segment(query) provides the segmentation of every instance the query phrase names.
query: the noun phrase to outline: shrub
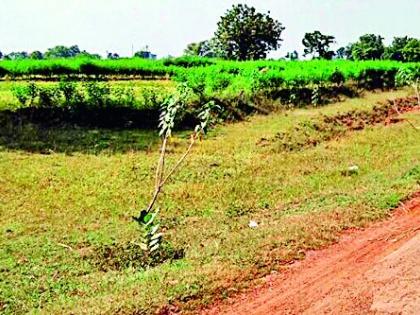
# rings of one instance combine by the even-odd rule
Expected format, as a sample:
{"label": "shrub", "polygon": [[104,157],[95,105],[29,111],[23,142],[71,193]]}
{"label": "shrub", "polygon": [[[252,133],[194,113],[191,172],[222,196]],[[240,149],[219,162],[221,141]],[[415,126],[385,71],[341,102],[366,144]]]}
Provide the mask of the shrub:
{"label": "shrub", "polygon": [[59,104],[61,104],[60,100],[61,96],[61,92],[59,88],[54,86],[52,87],[39,87],[37,88],[39,101],[38,102],[39,106],[42,107],[51,107],[56,106]]}
{"label": "shrub", "polygon": [[9,71],[3,67],[0,66],[0,77],[3,77],[9,74]]}
{"label": "shrub", "polygon": [[164,66],[177,66],[185,68],[196,67],[200,67],[212,65],[216,63],[217,62],[211,59],[202,57],[184,56],[185,57],[173,58],[169,58],[164,60],[163,63]]}
{"label": "shrub", "polygon": [[83,97],[84,96],[79,93],[77,83],[73,81],[70,81],[63,79],[59,82],[58,88],[59,90],[63,95],[64,96],[65,104],[63,105],[70,106],[75,105],[83,103]]}
{"label": "shrub", "polygon": [[333,83],[340,85],[344,83],[345,81],[345,77],[343,73],[336,68],[332,74],[331,75],[329,79],[330,82]]}
{"label": "shrub", "polygon": [[83,85],[86,95],[86,105],[90,107],[98,108],[102,108],[111,103],[110,98],[111,93],[111,89],[108,83],[100,82],[102,83],[91,81],[87,82],[84,82]]}

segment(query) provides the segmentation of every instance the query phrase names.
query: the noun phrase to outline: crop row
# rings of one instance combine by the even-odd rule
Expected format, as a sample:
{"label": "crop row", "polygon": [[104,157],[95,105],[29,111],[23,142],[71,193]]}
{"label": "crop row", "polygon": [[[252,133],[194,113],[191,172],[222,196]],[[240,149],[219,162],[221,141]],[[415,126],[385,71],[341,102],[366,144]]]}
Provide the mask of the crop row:
{"label": "crop row", "polygon": [[172,59],[152,60],[137,58],[132,58],[113,60],[99,60],[80,58],[69,59],[0,61],[0,77],[13,79],[20,78],[28,79],[36,77],[51,78],[65,75],[69,76],[122,77],[126,76],[149,77],[161,77],[174,78],[178,81],[195,81],[206,82],[206,88],[210,90],[224,90],[228,87],[234,90],[236,85],[247,90],[251,89],[256,77],[261,84],[268,86],[277,86],[282,84],[297,85],[325,82],[339,83],[350,80],[361,81],[365,79],[366,73],[375,72],[383,76],[385,80],[393,77],[400,68],[410,66],[420,67],[420,64],[404,64],[394,61],[385,60],[381,61],[361,61],[357,62],[344,60],[327,61],[323,60],[301,61],[256,61],[236,62],[194,57],[184,57]]}

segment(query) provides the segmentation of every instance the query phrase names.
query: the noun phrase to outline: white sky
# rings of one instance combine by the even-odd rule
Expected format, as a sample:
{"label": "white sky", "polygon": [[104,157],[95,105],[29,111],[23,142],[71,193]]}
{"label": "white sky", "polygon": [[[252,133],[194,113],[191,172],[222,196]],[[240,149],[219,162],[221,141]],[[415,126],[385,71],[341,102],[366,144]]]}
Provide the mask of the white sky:
{"label": "white sky", "polygon": [[420,0],[243,0],[239,1],[223,0],[0,0],[0,51],[8,53],[12,51],[23,51],[44,50],[55,45],[70,45],[77,44],[82,49],[102,54],[110,50],[125,56],[131,55],[132,45],[136,51],[147,45],[160,57],[171,55],[180,55],[188,43],[210,38],[214,32],[219,18],[232,4],[245,3],[255,6],[259,11],[271,11],[272,16],[282,22],[286,29],[283,34],[284,41],[280,50],[271,56],[275,57],[284,56],[287,52],[296,49],[301,53],[302,49],[301,40],[305,32],[316,30],[336,37],[339,47],[356,40],[360,35],[367,33],[381,34],[389,43],[394,36],[407,35],[420,38]]}

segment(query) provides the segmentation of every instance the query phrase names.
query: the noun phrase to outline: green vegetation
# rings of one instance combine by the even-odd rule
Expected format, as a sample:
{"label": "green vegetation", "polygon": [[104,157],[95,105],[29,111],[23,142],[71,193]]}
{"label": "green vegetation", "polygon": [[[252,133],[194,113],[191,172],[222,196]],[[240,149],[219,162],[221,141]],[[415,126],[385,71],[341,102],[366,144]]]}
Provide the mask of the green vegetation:
{"label": "green vegetation", "polygon": [[334,36],[329,35],[325,35],[318,31],[314,31],[313,33],[306,33],[302,42],[305,48],[304,51],[304,56],[311,55],[315,58],[330,60],[334,57],[335,54],[334,51],[330,50],[330,45],[336,42]]}
{"label": "green vegetation", "polygon": [[420,121],[418,112],[420,72],[419,41],[408,37],[398,38],[386,48],[380,35],[366,34],[355,43],[334,52],[329,48],[336,38],[316,31],[304,34],[304,55],[312,55],[314,60],[300,61],[297,51],[289,52],[286,60],[265,60],[269,52],[279,48],[285,27],[269,15],[257,12],[255,8],[236,4],[222,16],[213,38],[188,45],[184,57],[159,59],[146,48],[135,53],[133,58],[120,58],[117,53],[108,52],[107,59],[72,46],[56,46],[44,52],[13,52],[4,57],[0,51],[0,147],[0,313],[91,314],[165,314],[184,310],[193,312],[217,299],[223,299],[257,282],[260,277],[281,269],[285,263],[304,257],[305,251],[332,244],[344,229],[361,226],[386,216],[413,192],[420,189],[418,125]]}
{"label": "green vegetation", "polygon": [[[160,106],[175,89],[176,83],[187,86],[190,91],[185,112],[180,119],[180,127],[192,127],[197,121],[196,117],[203,105],[212,102],[220,106],[219,119],[226,121],[234,121],[241,120],[251,113],[268,113],[282,108],[309,105],[323,105],[332,101],[359,95],[362,89],[388,89],[397,86],[412,85],[416,88],[420,72],[418,63],[403,63],[387,61],[377,61],[355,62],[340,60],[333,61],[319,60],[305,61],[258,61],[238,62],[201,58],[180,58],[157,61],[149,61],[141,59],[126,60],[133,66],[154,65],[159,68],[173,70],[172,80],[150,81],[99,81],[87,76],[59,76],[60,82],[33,82],[25,83],[20,81],[0,83],[0,112],[1,132],[9,135],[6,142],[9,146],[26,133],[26,127],[42,139],[48,131],[44,127],[58,127],[63,124],[95,128],[157,128]],[[122,65],[124,59],[102,61],[97,59],[95,69],[111,65],[117,68]],[[31,61],[36,64],[45,63],[49,65],[59,62],[80,62],[80,59],[64,60],[50,61]],[[92,69],[83,64],[78,64],[81,69]],[[26,65],[30,61],[21,61]]]}
{"label": "green vegetation", "polygon": [[[133,134],[130,150],[119,151],[118,146],[106,145],[103,151],[90,151],[95,142],[84,143],[79,134],[68,133],[65,137],[75,148],[66,154],[54,152],[54,130],[41,143],[49,154],[28,154],[25,147],[3,148],[0,152],[0,279],[0,307],[3,313],[89,313],[152,314],[159,308],[175,310],[189,308],[231,295],[261,276],[282,268],[282,263],[301,257],[304,250],[320,247],[333,242],[341,230],[385,217],[398,202],[420,187],[418,174],[419,158],[418,132],[406,123],[375,127],[349,133],[339,139],[327,141],[313,148],[291,153],[273,151],[273,146],[258,146],[258,141],[292,129],[296,124],[323,114],[329,116],[353,110],[369,110],[380,100],[407,95],[405,91],[368,94],[362,99],[354,99],[320,108],[291,110],[266,116],[255,116],[248,121],[216,128],[194,151],[185,166],[166,187],[158,205],[162,208],[160,223],[165,236],[172,246],[163,252],[167,261],[150,269],[143,269],[131,242],[138,238],[138,230],[131,218],[134,210],[148,202],[154,185],[157,139],[150,132],[124,131]],[[172,139],[167,158],[168,165],[172,165],[189,144],[181,132]],[[99,134],[108,133],[110,141],[119,141],[122,131],[97,130]],[[341,173],[353,164],[358,165],[360,173],[347,177]],[[418,113],[407,115],[416,126],[420,123]],[[259,223],[255,230],[248,227],[250,219]]]}
{"label": "green vegetation", "polygon": [[199,98],[216,99],[221,103],[226,103],[235,108],[237,100],[248,105],[256,103],[255,98],[262,95],[267,99],[275,100],[279,99],[284,103],[297,104],[310,104],[313,98],[317,98],[317,94],[325,90],[331,91],[325,95],[324,99],[328,99],[333,94],[355,94],[357,89],[393,88],[396,84],[395,79],[398,72],[408,68],[413,69],[418,73],[419,63],[402,63],[394,61],[365,61],[357,62],[342,60],[327,61],[323,60],[301,61],[255,61],[239,62],[193,57],[179,58],[153,61],[138,58],[109,60],[73,59],[6,61],[0,62],[0,67],[11,77],[20,77],[26,79],[58,79],[70,81],[78,80],[148,78],[170,78],[174,81],[187,84]]}
{"label": "green vegetation", "polygon": [[[135,107],[152,107],[156,105],[160,105],[159,100],[171,94],[175,87],[175,82],[166,80],[154,81],[123,80],[125,81],[92,81],[93,85],[105,86],[111,95],[117,96],[118,92],[123,90],[130,91],[134,97]],[[64,88],[63,83],[39,81],[30,82],[24,81],[4,81],[0,83],[0,110],[15,110],[29,105],[28,103],[22,104],[15,94],[19,91],[24,92],[29,86],[34,84],[38,91],[43,89],[50,90],[59,90]],[[62,81],[70,84],[74,84],[77,91],[85,98],[85,88],[90,82],[68,81],[64,77]],[[64,106],[64,95],[60,94],[57,100],[57,106]],[[34,99],[33,106],[44,106],[39,99]]]}
{"label": "green vegetation", "polygon": [[351,54],[351,58],[355,60],[370,60],[381,59],[381,58],[385,51],[385,46],[383,42],[384,38],[379,35],[371,34],[367,34],[360,37],[358,42],[351,44],[350,49]]}
{"label": "green vegetation", "polygon": [[[10,61],[6,60],[0,61],[0,74],[14,78],[32,79],[43,78],[58,78],[64,75],[76,78],[90,77],[106,79],[116,77],[124,78],[141,77],[146,78],[175,77],[191,70],[200,71],[212,71],[212,74],[228,74],[248,77],[253,73],[266,68],[272,71],[286,82],[300,82],[303,78],[305,82],[313,82],[326,81],[337,68],[346,78],[358,80],[363,71],[374,70],[381,70],[386,71],[403,67],[411,64],[403,64],[393,61],[373,61],[357,62],[340,60],[332,61],[315,60],[311,61],[258,61],[236,62],[207,58],[193,57],[182,57],[173,59],[151,60],[136,58],[132,58],[109,60],[95,60],[83,58],[44,60],[24,60]],[[418,62],[410,65],[418,66]]]}
{"label": "green vegetation", "polygon": [[219,54],[230,60],[254,60],[265,59],[270,51],[280,49],[281,35],[285,29],[279,21],[275,20],[268,14],[264,14],[257,12],[255,8],[247,5],[239,4],[233,5],[231,9],[227,11],[225,15],[220,18],[215,36],[216,45],[222,53]]}

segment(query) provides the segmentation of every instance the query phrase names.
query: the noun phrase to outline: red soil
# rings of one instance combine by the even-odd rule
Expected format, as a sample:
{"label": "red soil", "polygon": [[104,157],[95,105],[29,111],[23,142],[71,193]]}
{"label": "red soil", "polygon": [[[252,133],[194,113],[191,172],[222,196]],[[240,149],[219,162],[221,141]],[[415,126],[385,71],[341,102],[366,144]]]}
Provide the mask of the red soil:
{"label": "red soil", "polygon": [[218,305],[201,313],[206,315],[223,314],[251,314],[255,315],[284,314],[420,314],[420,193],[417,193],[411,200],[394,212],[391,219],[375,224],[362,230],[346,231],[338,243],[322,250],[308,252],[305,259],[290,266],[283,272],[266,278],[266,285],[239,296],[223,305]]}

